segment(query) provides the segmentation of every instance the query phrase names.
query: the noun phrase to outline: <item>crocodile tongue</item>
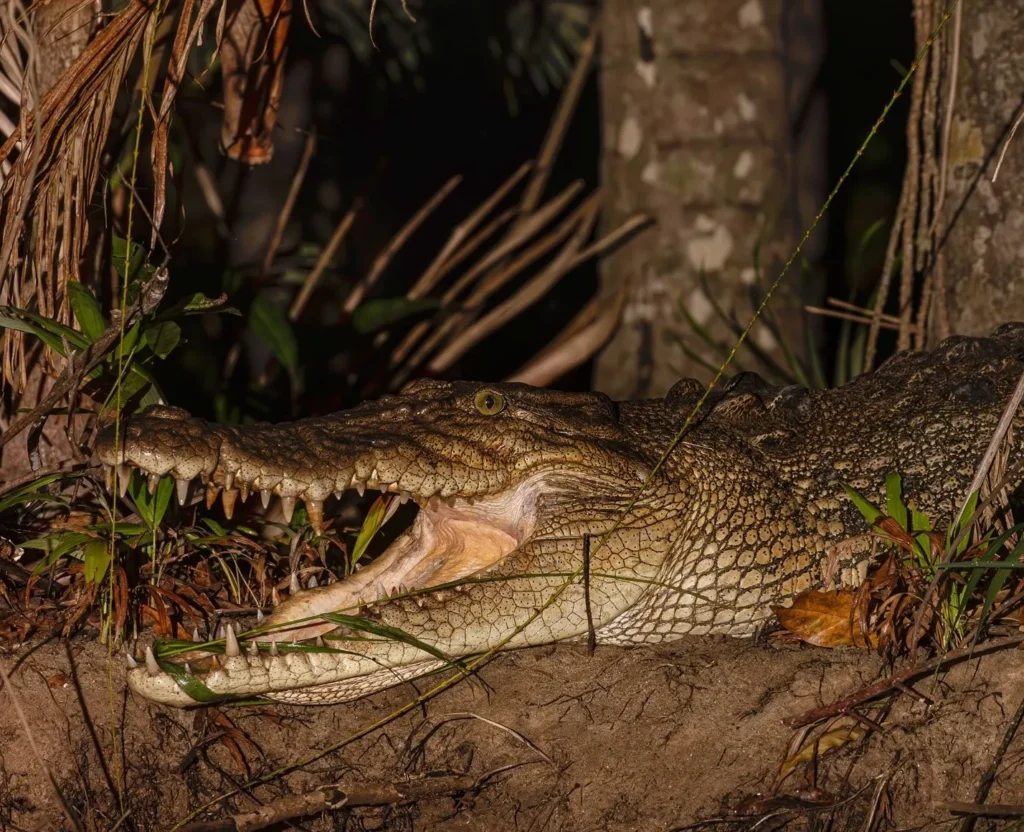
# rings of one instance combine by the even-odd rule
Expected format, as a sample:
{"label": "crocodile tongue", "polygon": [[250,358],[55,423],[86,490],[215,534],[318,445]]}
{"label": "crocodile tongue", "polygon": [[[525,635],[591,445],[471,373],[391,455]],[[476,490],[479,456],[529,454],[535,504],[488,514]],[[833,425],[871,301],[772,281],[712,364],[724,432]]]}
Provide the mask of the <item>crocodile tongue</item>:
{"label": "crocodile tongue", "polygon": [[433,500],[421,507],[411,527],[390,545],[387,551],[369,565],[337,583],[297,593],[280,604],[264,624],[272,630],[256,638],[263,641],[308,640],[332,631],[336,625],[330,622],[305,622],[289,627],[289,623],[332,612],[357,615],[361,608],[393,596],[461,580],[486,570],[504,559],[532,534],[535,524],[536,499],[542,488],[543,474],[528,479],[506,492],[475,501],[457,499],[451,504]]}

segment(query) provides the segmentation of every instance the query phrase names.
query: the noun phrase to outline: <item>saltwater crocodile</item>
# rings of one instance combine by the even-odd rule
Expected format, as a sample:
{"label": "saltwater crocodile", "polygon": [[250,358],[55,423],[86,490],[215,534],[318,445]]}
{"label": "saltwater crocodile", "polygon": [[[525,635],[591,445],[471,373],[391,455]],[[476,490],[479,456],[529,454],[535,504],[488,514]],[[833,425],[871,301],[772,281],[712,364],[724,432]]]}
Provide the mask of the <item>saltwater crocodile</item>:
{"label": "saltwater crocodile", "polygon": [[[905,494],[932,517],[947,516],[960,502],[1024,364],[1024,324],[1002,326],[990,339],[950,338],[931,353],[900,353],[874,372],[831,391],[771,386],[753,374],[741,374],[712,394],[678,444],[673,439],[704,391],[698,382],[681,380],[664,399],[616,403],[601,395],[557,392],[517,385],[417,380],[401,393],[333,415],[277,425],[228,426],[208,423],[173,408],[156,408],[125,422],[119,449],[110,430],[97,443],[101,462],[147,472],[152,486],[164,475],[176,477],[181,498],[200,485],[222,495],[226,512],[258,491],[265,504],[277,494],[288,517],[301,498],[315,527],[322,523],[324,500],[351,489],[375,488],[414,499],[421,507],[411,527],[369,566],[332,585],[296,592],[279,606],[246,645],[228,628],[224,656],[189,668],[214,695],[261,696],[284,702],[329,703],[352,699],[447,665],[444,659],[595,635],[599,644],[625,645],[670,640],[688,634],[750,634],[781,604],[808,587],[855,582],[870,556],[863,519],[840,487],[843,482],[878,498],[887,472],[902,474]],[[148,650],[146,660],[129,672],[130,687],[149,699],[183,707],[195,702]],[[338,610],[405,632],[407,639],[378,638],[312,616]],[[291,643],[324,645],[334,648],[293,649]]]}

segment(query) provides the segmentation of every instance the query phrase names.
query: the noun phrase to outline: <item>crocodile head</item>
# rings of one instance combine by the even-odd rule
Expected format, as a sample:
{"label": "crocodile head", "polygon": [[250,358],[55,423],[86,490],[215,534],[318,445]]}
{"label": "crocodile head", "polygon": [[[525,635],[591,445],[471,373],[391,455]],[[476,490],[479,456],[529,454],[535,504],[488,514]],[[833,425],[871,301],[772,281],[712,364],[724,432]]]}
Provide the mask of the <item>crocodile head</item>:
{"label": "crocodile head", "polygon": [[[119,466],[122,482],[135,467],[150,477],[151,487],[163,476],[175,477],[181,502],[197,484],[221,495],[229,517],[238,499],[260,492],[265,505],[276,494],[289,518],[298,500],[304,502],[313,526],[322,525],[324,500],[352,489],[393,492],[420,505],[412,526],[369,566],[332,585],[292,593],[240,650],[232,634],[223,660],[193,663],[203,683],[216,695],[261,695],[285,701],[342,702],[427,670],[438,661],[410,643],[391,640],[373,641],[315,616],[337,611],[396,628],[452,658],[487,649],[508,636],[522,643],[549,641],[586,632],[575,590],[516,634],[516,630],[546,601],[541,595],[579,564],[584,535],[605,532],[650,470],[651,461],[637,452],[619,423],[618,406],[602,395],[557,393],[514,384],[445,383],[427,380],[413,383],[401,393],[330,416],[277,425],[230,426],[207,423],[173,408],[153,408],[123,424],[119,442],[110,428],[97,443],[97,455],[106,466]],[[152,660],[128,673],[131,687],[146,697],[174,705],[194,704],[175,679]],[[611,619],[630,603],[632,592],[592,590],[598,624]],[[458,593],[423,590],[467,580]],[[337,649],[295,650],[291,644],[325,644]],[[561,578],[537,579],[544,571]]]}

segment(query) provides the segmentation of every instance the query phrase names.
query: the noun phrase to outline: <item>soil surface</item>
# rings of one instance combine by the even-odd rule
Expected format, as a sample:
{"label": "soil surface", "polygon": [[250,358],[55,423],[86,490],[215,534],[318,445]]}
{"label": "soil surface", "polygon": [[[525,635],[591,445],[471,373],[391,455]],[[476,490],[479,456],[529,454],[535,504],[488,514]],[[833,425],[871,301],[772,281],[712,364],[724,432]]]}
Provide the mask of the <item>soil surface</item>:
{"label": "soil surface", "polygon": [[[435,698],[314,762],[249,790],[266,804],[331,783],[383,785],[440,771],[482,778],[478,789],[404,805],[335,810],[274,827],[314,830],[671,830],[717,817],[731,821],[699,828],[764,829],[955,829],[963,822],[939,803],[972,800],[1024,695],[1024,651],[1012,650],[965,662],[940,676],[919,681],[888,710],[863,710],[883,731],[845,719],[843,724],[866,736],[823,754],[814,764],[800,765],[780,784],[777,775],[801,732],[785,727],[782,720],[847,694],[889,672],[872,652],[744,642],[703,636],[656,648],[622,648],[563,645],[505,654]],[[34,751],[6,694],[0,733],[0,827],[10,829],[69,829],[39,756],[84,829],[170,829],[196,809],[241,785],[248,776],[262,775],[328,748],[393,713],[417,694],[408,684],[344,706],[256,706],[180,711],[150,704],[125,692],[123,662],[93,640],[26,645],[3,659],[33,735]],[[1024,729],[1004,756],[987,803],[1024,804]],[[203,818],[255,809],[254,799],[236,794]],[[975,830],[1020,828],[1020,821],[979,820]]]}

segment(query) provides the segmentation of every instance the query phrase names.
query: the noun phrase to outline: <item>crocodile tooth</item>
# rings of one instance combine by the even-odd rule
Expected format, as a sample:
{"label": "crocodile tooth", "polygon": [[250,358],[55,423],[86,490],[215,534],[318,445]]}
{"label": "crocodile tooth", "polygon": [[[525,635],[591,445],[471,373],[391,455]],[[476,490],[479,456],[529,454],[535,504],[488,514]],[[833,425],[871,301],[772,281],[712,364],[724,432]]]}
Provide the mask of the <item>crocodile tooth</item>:
{"label": "crocodile tooth", "polygon": [[206,487],[205,500],[207,509],[211,509],[215,503],[220,492],[220,487],[211,484]]}
{"label": "crocodile tooth", "polygon": [[298,576],[296,572],[292,572],[290,578],[290,582],[289,589],[291,594],[294,595],[301,591],[301,587]]}
{"label": "crocodile tooth", "polygon": [[112,465],[103,464],[102,466],[106,490],[110,493],[113,493],[114,487],[114,469]]}
{"label": "crocodile tooth", "polygon": [[161,670],[153,652],[151,645],[147,645],[145,659],[147,671],[150,676],[156,676],[160,674]]}
{"label": "crocodile tooth", "polygon": [[118,468],[117,476],[119,496],[123,499],[125,497],[132,474],[132,470],[130,466],[126,464],[120,464]]}
{"label": "crocodile tooth", "polygon": [[266,509],[268,508],[272,495],[271,489],[260,489],[260,496],[263,508]]}
{"label": "crocodile tooth", "polygon": [[229,658],[235,657],[240,655],[240,647],[233,626],[229,624],[227,628],[226,637],[225,655]]}
{"label": "crocodile tooth", "polygon": [[365,483],[361,481],[356,483],[355,487],[359,496],[359,497],[363,497],[365,492]]}
{"label": "crocodile tooth", "polygon": [[306,499],[305,504],[310,523],[316,534],[319,535],[323,533],[323,502],[319,500]]}
{"label": "crocodile tooth", "polygon": [[201,638],[197,627],[193,629],[192,636],[192,641],[196,643],[201,642]]}
{"label": "crocodile tooth", "polygon": [[233,488],[225,488],[222,494],[223,509],[225,516],[228,520],[232,519],[238,495],[238,490]]}
{"label": "crocodile tooth", "polygon": [[161,479],[160,475],[156,474],[150,474],[147,478],[147,488],[149,495],[154,495],[156,491]]}
{"label": "crocodile tooth", "polygon": [[413,599],[416,604],[418,608],[422,609],[425,604],[425,600],[422,596],[418,595]]}
{"label": "crocodile tooth", "polygon": [[341,500],[343,495],[343,491],[336,491],[332,493],[336,500]]}
{"label": "crocodile tooth", "polygon": [[375,481],[379,479],[379,475],[377,470],[375,465],[368,479]]}
{"label": "crocodile tooth", "polygon": [[261,609],[257,609],[256,618],[258,624],[262,623],[265,619],[265,615]]}
{"label": "crocodile tooth", "polygon": [[226,636],[226,632],[225,627],[223,622],[218,624],[216,631],[216,640],[223,640]]}
{"label": "crocodile tooth", "polygon": [[255,658],[259,657],[259,649],[257,644],[254,640],[249,643],[248,653],[250,657]]}
{"label": "crocodile tooth", "polygon": [[285,522],[290,524],[291,523],[296,503],[295,497],[281,496],[281,504],[284,516]]}
{"label": "crocodile tooth", "polygon": [[239,491],[240,497],[243,503],[247,502],[250,492],[249,488],[249,484],[245,482],[241,482],[239,486]]}
{"label": "crocodile tooth", "polygon": [[193,675],[190,664],[187,661],[184,666],[185,670],[185,673],[190,676],[192,676]]}
{"label": "crocodile tooth", "polygon": [[269,651],[269,655],[275,657],[279,655],[278,644],[276,641],[272,641]]}
{"label": "crocodile tooth", "polygon": [[280,603],[280,593],[275,585],[271,590],[271,599],[273,607],[277,607]]}
{"label": "crocodile tooth", "polygon": [[403,490],[400,494],[400,504],[403,505],[409,501],[411,497],[410,492]]}
{"label": "crocodile tooth", "polygon": [[187,503],[190,489],[191,481],[182,479],[176,479],[176,487],[177,499],[180,506],[184,507]]}
{"label": "crocodile tooth", "polygon": [[310,577],[309,581],[307,583],[307,589],[313,589],[318,586],[318,582],[315,575]]}
{"label": "crocodile tooth", "polygon": [[126,651],[126,655],[127,665],[128,669],[134,669],[138,667],[138,664],[134,657],[130,651]]}
{"label": "crocodile tooth", "polygon": [[224,486],[225,490],[231,490],[234,486],[235,472],[226,471],[224,481]]}

